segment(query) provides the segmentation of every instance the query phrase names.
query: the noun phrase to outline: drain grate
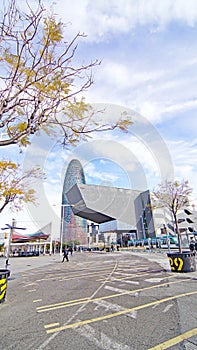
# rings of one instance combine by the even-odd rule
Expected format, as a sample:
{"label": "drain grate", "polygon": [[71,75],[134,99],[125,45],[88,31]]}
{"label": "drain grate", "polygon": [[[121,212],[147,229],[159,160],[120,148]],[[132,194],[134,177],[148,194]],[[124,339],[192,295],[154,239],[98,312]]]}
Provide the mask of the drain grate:
{"label": "drain grate", "polygon": [[184,342],[185,349],[188,350],[197,350],[197,344],[194,344],[193,342],[186,340]]}

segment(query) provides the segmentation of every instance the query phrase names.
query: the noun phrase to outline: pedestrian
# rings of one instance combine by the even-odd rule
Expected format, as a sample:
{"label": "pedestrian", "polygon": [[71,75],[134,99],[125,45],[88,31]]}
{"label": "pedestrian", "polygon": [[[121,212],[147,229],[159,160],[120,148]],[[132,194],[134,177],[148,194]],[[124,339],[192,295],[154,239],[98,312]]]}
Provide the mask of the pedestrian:
{"label": "pedestrian", "polygon": [[66,247],[63,252],[63,257],[62,264],[66,258],[67,263],[69,261],[68,256],[68,250]]}
{"label": "pedestrian", "polygon": [[195,250],[197,253],[197,237],[195,237]]}
{"label": "pedestrian", "polygon": [[170,239],[171,238],[167,237],[167,243],[168,251],[170,251],[170,245],[171,241],[170,243]]}
{"label": "pedestrian", "polygon": [[192,250],[192,253],[195,249],[195,241],[193,237],[191,237],[190,239],[189,248],[191,252]]}

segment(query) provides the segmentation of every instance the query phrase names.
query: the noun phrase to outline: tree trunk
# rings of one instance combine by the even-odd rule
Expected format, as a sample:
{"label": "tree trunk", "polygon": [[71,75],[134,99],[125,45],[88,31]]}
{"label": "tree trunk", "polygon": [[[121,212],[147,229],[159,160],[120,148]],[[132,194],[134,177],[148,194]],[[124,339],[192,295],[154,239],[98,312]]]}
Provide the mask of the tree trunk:
{"label": "tree trunk", "polygon": [[181,237],[178,225],[178,222],[176,214],[174,214],[175,224],[177,236],[178,238],[178,242],[179,252],[182,253],[181,241]]}

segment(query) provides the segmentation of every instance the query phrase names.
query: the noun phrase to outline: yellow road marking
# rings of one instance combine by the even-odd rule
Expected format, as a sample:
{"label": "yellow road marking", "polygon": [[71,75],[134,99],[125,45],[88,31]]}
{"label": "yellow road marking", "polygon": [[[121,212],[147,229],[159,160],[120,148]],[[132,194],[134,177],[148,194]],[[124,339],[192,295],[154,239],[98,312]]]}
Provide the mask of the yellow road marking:
{"label": "yellow road marking", "polygon": [[194,337],[197,333],[197,328],[195,328],[188,331],[174,338],[172,338],[167,341],[157,345],[157,346],[147,349],[150,350],[161,350],[168,349],[168,348],[173,346],[181,342],[182,341],[192,337],[193,335]]}
{"label": "yellow road marking", "polygon": [[95,318],[89,319],[82,321],[77,322],[72,324],[65,325],[52,329],[48,330],[47,333],[53,333],[68,329],[74,328],[80,326],[105,320],[110,319],[114,317],[120,316],[128,313],[146,308],[162,303],[183,297],[191,295],[197,294],[197,291],[193,291],[195,292],[190,292],[174,296],[170,297],[167,297],[163,299],[152,302],[123,310],[116,312],[115,313],[102,316]]}
{"label": "yellow road marking", "polygon": [[42,301],[42,299],[36,299],[38,300],[34,300],[33,303],[36,303]]}
{"label": "yellow road marking", "polygon": [[76,299],[71,301],[69,301],[53,304],[37,307],[37,312],[42,312],[47,311],[53,309],[51,310],[61,307],[66,307],[67,305],[69,306],[79,302],[80,303],[84,301],[88,301],[89,299],[89,297],[85,297],[85,298]]}
{"label": "yellow road marking", "polygon": [[175,281],[163,283],[158,285],[149,286],[144,288],[137,289],[130,291],[123,292],[105,296],[97,298],[92,299],[86,298],[78,299],[70,301],[63,302],[55,304],[47,305],[39,307],[37,307],[37,311],[38,313],[43,312],[54,310],[62,308],[69,307],[85,303],[89,303],[101,300],[111,299],[112,298],[121,296],[126,295],[128,295],[140,292],[151,289],[165,286],[171,284],[180,283],[186,280],[184,279],[182,280]]}
{"label": "yellow road marking", "polygon": [[54,323],[46,325],[43,327],[46,329],[60,325],[59,324],[59,322],[55,323]]}

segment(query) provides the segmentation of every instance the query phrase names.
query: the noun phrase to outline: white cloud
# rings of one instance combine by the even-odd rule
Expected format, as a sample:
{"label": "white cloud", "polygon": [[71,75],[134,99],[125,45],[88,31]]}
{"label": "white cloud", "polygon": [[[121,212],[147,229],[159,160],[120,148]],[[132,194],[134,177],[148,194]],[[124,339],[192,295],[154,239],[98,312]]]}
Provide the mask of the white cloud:
{"label": "white cloud", "polygon": [[[101,184],[106,182],[114,184],[113,183],[118,179],[117,175],[109,172],[102,171],[102,169],[101,167],[98,171],[98,168],[94,168],[96,167],[91,163],[89,163],[84,167],[85,175],[88,181],[86,182],[89,182],[89,179],[92,178],[97,181],[97,184]],[[104,162],[103,163],[104,165]]]}
{"label": "white cloud", "polygon": [[[127,106],[140,113],[149,121],[158,125],[158,133],[162,129],[163,135],[166,135],[176,174],[180,178],[188,178],[192,186],[196,187],[196,140],[194,140],[197,120],[195,114],[197,102],[196,95],[197,72],[196,45],[196,28],[186,34],[188,28],[192,29],[197,20],[197,0],[191,0],[137,0],[97,0],[93,1],[87,0],[56,0],[55,11],[67,25],[66,29],[71,37],[79,31],[84,32],[88,35],[83,41],[82,49],[79,54],[79,59],[87,61],[93,56],[103,58],[102,65],[96,68],[95,84],[85,95],[90,102],[113,103],[122,106]],[[49,176],[45,184],[45,193],[50,203],[60,201],[62,184],[67,164],[71,156],[76,157],[88,164],[86,168],[88,175],[100,181],[104,180],[113,182],[117,180],[118,175],[111,172],[96,169],[90,161],[98,156],[112,160],[129,174],[141,171],[145,174],[148,186],[152,188],[154,183],[160,182],[160,178],[157,148],[158,142],[153,149],[147,147],[154,141],[151,137],[143,142],[143,138],[132,139],[122,135],[116,138],[115,134],[102,134],[102,141],[98,135],[93,138],[95,142],[89,143],[91,150],[86,153],[81,146],[73,151],[57,151],[53,147],[53,140],[50,144],[44,142],[36,143],[33,148],[29,150],[29,156],[25,161],[29,163],[40,162],[46,170]],[[106,146],[105,141],[114,141],[113,146]],[[177,29],[183,28],[183,39]],[[173,22],[175,29],[166,26]],[[148,35],[143,39],[141,30]],[[51,1],[44,0],[48,8]],[[140,25],[147,27],[139,30]],[[113,118],[119,115],[112,113]],[[170,120],[174,126],[166,122]],[[24,3],[20,0],[20,6]],[[38,1],[32,0],[34,4]],[[176,27],[177,23],[182,25]],[[190,111],[194,113],[189,116]]]}
{"label": "white cloud", "polygon": [[195,99],[193,100],[184,101],[181,103],[175,104],[167,107],[164,111],[164,113],[167,112],[171,112],[169,113],[174,112],[172,113],[177,112],[184,111],[195,108],[197,107],[197,99]]}
{"label": "white cloud", "polygon": [[[62,4],[62,0],[56,0],[55,12],[59,14],[65,22],[70,21],[72,25],[71,29],[73,33],[80,31],[85,32],[88,36],[88,40],[97,41],[108,39],[108,34],[117,33],[123,33],[128,32],[134,29],[136,25],[150,25],[153,29],[158,28],[161,30],[172,21],[179,21],[184,23],[189,26],[193,26],[197,20],[197,5],[196,0],[151,0],[147,1],[141,0],[111,0],[110,2],[98,0],[93,2],[90,0],[78,1],[80,0],[72,0],[72,7],[69,0],[65,0]],[[46,5],[49,1],[45,1]]]}
{"label": "white cloud", "polygon": [[192,197],[196,199],[197,200],[196,176],[197,170],[196,160],[197,158],[197,139],[192,142],[191,142],[183,140],[179,140],[175,141],[170,140],[168,143],[170,150],[171,154],[173,158],[175,168],[175,172],[176,178],[180,179],[178,180],[184,179],[189,181],[190,186],[194,189]]}

